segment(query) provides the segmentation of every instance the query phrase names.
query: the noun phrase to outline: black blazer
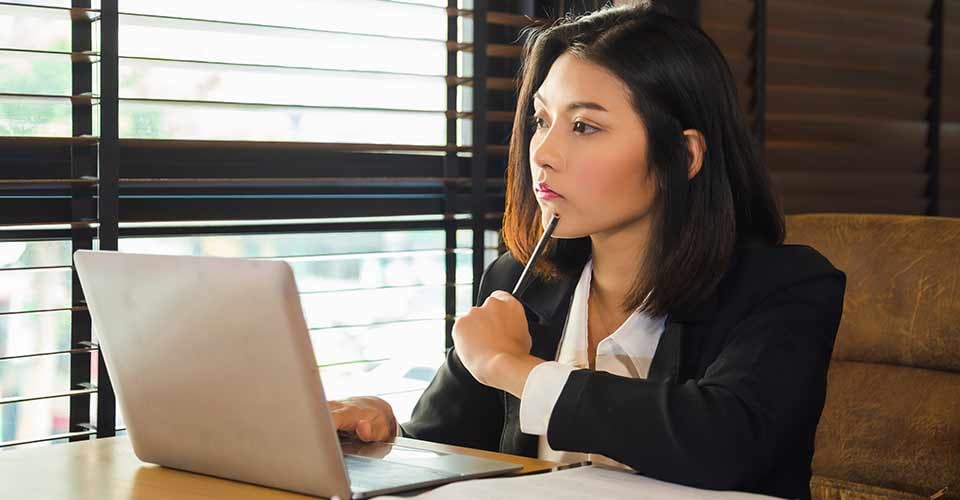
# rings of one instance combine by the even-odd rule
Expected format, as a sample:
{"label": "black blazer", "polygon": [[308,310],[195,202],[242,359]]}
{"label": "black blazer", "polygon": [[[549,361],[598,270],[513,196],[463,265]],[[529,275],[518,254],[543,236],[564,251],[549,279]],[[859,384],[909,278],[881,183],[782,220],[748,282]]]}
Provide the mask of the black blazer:
{"label": "black blazer", "polygon": [[[551,416],[547,437],[551,447],[558,450],[599,453],[619,461],[652,478],[709,489],[733,489],[790,498],[808,498],[815,433],[825,399],[827,371],[842,311],[846,276],[813,248],[793,245],[772,246],[755,244],[738,248],[722,280],[708,300],[692,308],[671,310],[646,379],[632,379],[589,370],[572,371]],[[446,360],[416,406],[410,421],[402,425],[402,434],[407,437],[536,457],[539,437],[519,431],[519,398],[479,383],[465,370],[454,349],[448,350]],[[523,296],[533,345],[531,354],[546,360],[554,360],[579,273],[556,284],[534,280]],[[523,267],[507,252],[487,267],[481,281],[478,305],[495,289],[511,291]]]}

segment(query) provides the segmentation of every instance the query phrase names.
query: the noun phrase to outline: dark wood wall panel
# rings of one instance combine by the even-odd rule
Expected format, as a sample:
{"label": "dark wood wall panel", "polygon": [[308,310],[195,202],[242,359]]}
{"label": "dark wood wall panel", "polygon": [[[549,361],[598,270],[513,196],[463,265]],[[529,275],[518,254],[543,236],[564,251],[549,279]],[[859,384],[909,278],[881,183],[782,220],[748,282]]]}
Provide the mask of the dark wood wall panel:
{"label": "dark wood wall panel", "polygon": [[824,61],[808,60],[801,64],[787,59],[769,59],[767,63],[767,78],[769,86],[793,86],[814,87],[821,86],[828,89],[859,91],[867,84],[874,91],[915,97],[924,95],[930,77],[925,69],[922,73],[906,73],[896,70],[882,69],[852,65],[832,65]]}
{"label": "dark wood wall panel", "polygon": [[802,85],[778,85],[769,85],[767,93],[768,104],[767,112],[771,114],[810,114],[899,121],[911,123],[924,121],[929,107],[929,100],[918,95],[904,95],[881,91],[867,91],[837,88],[820,88]]}
{"label": "dark wood wall panel", "polygon": [[[905,45],[905,40],[895,39],[886,39],[872,40],[846,36],[778,30],[775,18],[770,20],[767,48],[770,59],[788,60],[801,65],[809,64],[877,70],[901,74],[914,74],[926,72],[929,49],[923,45]],[[784,18],[783,22],[789,22],[789,18]]]}
{"label": "dark wood wall panel", "polygon": [[941,125],[940,186],[940,214],[949,216],[960,217],[960,0],[944,0],[944,41]]}
{"label": "dark wood wall panel", "polygon": [[928,39],[932,26],[927,14],[931,0],[904,2],[868,1],[836,2],[797,0],[767,0],[766,160],[787,212],[867,212],[925,214],[930,201],[926,193],[928,178],[926,170],[929,99],[928,94],[930,49]]}
{"label": "dark wood wall panel", "polygon": [[927,13],[931,4],[926,0],[811,0],[794,1],[790,0],[772,0],[775,1],[788,2],[804,6],[810,10],[817,11],[821,9],[826,13],[828,9],[840,6],[849,11],[871,15],[884,15],[899,19],[914,18],[923,18]]}
{"label": "dark wood wall panel", "polygon": [[754,66],[753,47],[754,32],[752,26],[753,22],[754,4],[753,0],[713,0],[700,3],[700,15],[702,28],[717,44],[723,53],[730,67],[737,85],[738,99],[749,123],[753,123],[753,115],[752,111],[754,95],[753,84],[753,70]]}
{"label": "dark wood wall panel", "polygon": [[766,147],[768,163],[778,165],[777,171],[787,171],[814,172],[822,170],[843,171],[854,171],[867,168],[873,173],[883,173],[896,172],[903,169],[922,172],[926,164],[926,157],[918,156],[915,151],[903,150],[891,151],[865,148],[857,144],[846,144],[835,142],[802,141],[794,140],[768,140]]}
{"label": "dark wood wall panel", "polygon": [[920,45],[925,45],[929,27],[922,19],[926,14],[927,1],[905,1],[896,12],[875,7],[872,2],[827,2],[783,0],[768,0],[768,22],[783,29],[798,33],[819,34],[830,36],[842,35],[871,41],[888,39],[891,33],[897,33],[900,40],[910,40]]}
{"label": "dark wood wall panel", "polygon": [[814,113],[783,115],[767,114],[767,128],[768,140],[794,140],[806,142],[817,142],[857,146],[866,150],[870,148],[885,149],[915,153],[919,159],[925,156],[927,124],[922,121],[888,120],[874,120],[870,118],[850,116],[843,114],[819,114]]}
{"label": "dark wood wall panel", "polygon": [[[930,69],[931,0],[766,0],[765,159],[787,212],[866,212],[926,214],[932,200],[928,193],[928,129]],[[745,110],[749,113],[754,100],[756,9],[754,0],[701,0],[701,25],[725,54],[737,80]],[[960,120],[957,127],[944,127],[944,159],[953,162],[955,172],[960,173]],[[944,193],[957,186],[949,174],[942,176],[941,188]],[[944,116],[960,116],[960,106],[954,106]],[[960,204],[946,201],[943,208]],[[960,4],[960,0],[946,0],[950,4]]]}
{"label": "dark wood wall panel", "polygon": [[877,197],[869,198],[861,198],[839,197],[831,198],[831,207],[827,210],[823,209],[823,195],[788,194],[782,197],[784,211],[789,214],[814,213],[826,211],[840,213],[873,213],[922,215],[926,206],[925,200],[910,199],[902,197],[887,199]]}

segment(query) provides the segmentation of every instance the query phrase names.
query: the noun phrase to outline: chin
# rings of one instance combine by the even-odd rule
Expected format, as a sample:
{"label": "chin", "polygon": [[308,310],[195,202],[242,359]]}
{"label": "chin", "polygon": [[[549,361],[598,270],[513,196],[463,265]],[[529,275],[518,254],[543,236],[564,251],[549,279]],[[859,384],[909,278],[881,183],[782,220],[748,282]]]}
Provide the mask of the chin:
{"label": "chin", "polygon": [[560,223],[552,235],[552,238],[557,239],[575,239],[588,236],[592,233],[588,231],[584,231],[585,228],[577,227],[577,224],[568,224],[566,228],[562,219]]}
{"label": "chin", "polygon": [[[553,239],[572,239],[585,236],[590,233],[584,233],[576,228],[577,224],[573,221],[569,219],[565,219],[561,213],[561,220],[551,236]],[[545,230],[549,224],[550,220],[545,212],[541,212],[541,228]]]}
{"label": "chin", "polygon": [[565,223],[563,218],[552,235],[552,238],[559,239],[575,239],[587,237],[597,234],[608,233],[612,231],[617,231],[624,228],[624,224],[605,224],[601,222],[594,221],[588,222],[572,218],[568,218]]}

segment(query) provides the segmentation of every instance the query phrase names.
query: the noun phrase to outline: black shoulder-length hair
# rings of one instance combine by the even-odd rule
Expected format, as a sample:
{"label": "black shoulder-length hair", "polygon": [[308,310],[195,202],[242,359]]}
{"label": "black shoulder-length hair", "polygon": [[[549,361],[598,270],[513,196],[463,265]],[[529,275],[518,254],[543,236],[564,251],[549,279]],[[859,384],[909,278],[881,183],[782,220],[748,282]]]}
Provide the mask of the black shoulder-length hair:
{"label": "black shoulder-length hair", "polygon": [[[540,210],[533,193],[529,156],[530,127],[528,122],[532,109],[532,97],[559,56],[567,51],[606,69],[626,83],[635,110],[647,131],[649,169],[656,183],[650,238],[639,273],[623,305],[624,310],[638,309],[652,315],[665,314],[672,308],[699,304],[716,288],[738,244],[749,239],[781,245],[785,234],[783,214],[772,190],[768,172],[758,159],[738,100],[733,76],[717,45],[701,29],[650,6],[650,1],[623,6],[608,6],[585,16],[563,18],[550,26],[526,28],[518,100],[509,149],[505,210],[502,233],[506,247],[517,260],[526,264],[542,231]],[[552,239],[545,248],[543,258],[534,273],[549,280],[576,273],[590,256],[590,238]],[[684,130],[699,130],[707,145],[700,172],[688,182],[690,156]]]}

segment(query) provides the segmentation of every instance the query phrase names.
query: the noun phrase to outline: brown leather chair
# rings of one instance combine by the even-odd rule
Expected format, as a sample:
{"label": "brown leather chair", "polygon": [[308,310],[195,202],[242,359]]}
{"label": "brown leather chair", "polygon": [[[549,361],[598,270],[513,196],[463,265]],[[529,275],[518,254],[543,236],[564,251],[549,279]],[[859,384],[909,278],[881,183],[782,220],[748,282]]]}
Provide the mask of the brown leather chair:
{"label": "brown leather chair", "polygon": [[811,489],[813,499],[922,499],[948,487],[941,499],[960,499],[960,219],[910,216],[818,214],[787,216],[787,243],[807,244],[817,249],[848,276],[844,309],[829,372],[826,402],[817,432]]}

